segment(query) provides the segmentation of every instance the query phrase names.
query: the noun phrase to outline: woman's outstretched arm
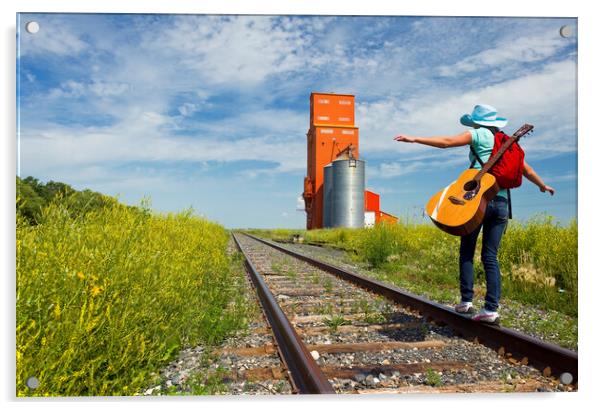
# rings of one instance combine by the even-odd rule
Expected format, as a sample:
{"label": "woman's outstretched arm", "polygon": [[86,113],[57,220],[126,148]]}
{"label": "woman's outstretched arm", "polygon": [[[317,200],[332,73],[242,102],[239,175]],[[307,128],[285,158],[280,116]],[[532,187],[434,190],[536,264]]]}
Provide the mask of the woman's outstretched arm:
{"label": "woman's outstretched arm", "polygon": [[454,136],[421,137],[411,137],[407,135],[400,134],[393,139],[400,142],[415,143],[441,148],[447,148],[467,145],[472,142],[472,137],[470,131],[466,131],[462,133]]}
{"label": "woman's outstretched arm", "polygon": [[524,160],[524,167],[523,174],[527,179],[533,183],[538,186],[541,192],[550,192],[551,195],[554,195],[555,191],[553,187],[547,186],[541,178],[529,164]]}

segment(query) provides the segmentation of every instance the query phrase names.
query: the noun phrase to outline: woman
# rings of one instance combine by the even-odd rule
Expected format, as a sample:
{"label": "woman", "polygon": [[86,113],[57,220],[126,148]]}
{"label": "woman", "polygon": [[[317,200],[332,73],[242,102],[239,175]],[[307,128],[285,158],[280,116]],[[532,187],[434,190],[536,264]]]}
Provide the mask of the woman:
{"label": "woman", "polygon": [[[494,199],[489,202],[482,225],[469,235],[461,237],[460,253],[459,260],[461,302],[455,306],[455,312],[472,314],[473,285],[474,277],[473,262],[477,239],[482,226],[483,231],[481,259],[485,268],[487,287],[484,307],[480,312],[473,316],[473,320],[494,323],[499,323],[498,310],[501,287],[501,278],[497,255],[498,250],[508,219],[508,191],[505,189],[500,191]],[[474,106],[472,114],[466,114],[459,119],[462,124],[473,128],[455,136],[425,137],[412,137],[405,135],[399,135],[393,139],[400,142],[417,143],[440,148],[446,148],[471,145],[484,164],[490,157],[494,144],[494,134],[507,124],[507,119],[497,116],[497,110],[493,107],[484,104]],[[541,193],[549,192],[552,196],[555,191],[551,186],[546,185],[534,170],[525,161],[523,175],[540,188]],[[472,167],[480,169],[481,166],[471,151],[469,157]]]}

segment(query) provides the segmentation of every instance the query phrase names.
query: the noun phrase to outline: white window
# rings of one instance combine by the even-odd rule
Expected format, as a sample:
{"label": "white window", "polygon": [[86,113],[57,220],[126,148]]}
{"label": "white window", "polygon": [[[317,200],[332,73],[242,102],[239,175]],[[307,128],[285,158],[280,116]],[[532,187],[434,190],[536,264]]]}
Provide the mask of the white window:
{"label": "white window", "polygon": [[333,134],[333,130],[331,129],[321,129],[320,132],[322,134]]}

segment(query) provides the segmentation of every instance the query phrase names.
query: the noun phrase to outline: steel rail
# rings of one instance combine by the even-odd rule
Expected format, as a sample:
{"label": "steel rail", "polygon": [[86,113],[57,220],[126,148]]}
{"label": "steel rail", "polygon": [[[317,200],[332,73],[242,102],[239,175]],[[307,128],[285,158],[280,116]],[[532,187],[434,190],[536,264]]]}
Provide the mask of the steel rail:
{"label": "steel rail", "polygon": [[251,262],[247,254],[243,249],[235,234],[233,235],[234,241],[245,259],[245,264],[250,277],[254,285],[267,319],[272,329],[280,355],[289,371],[295,388],[302,394],[334,394],[335,392],[332,386],[305,346],[303,342],[282,310],[263,279]]}
{"label": "steel rail", "polygon": [[498,351],[503,348],[504,353],[519,361],[527,359],[528,364],[542,371],[558,377],[564,373],[569,373],[572,377],[572,384],[576,384],[578,379],[578,354],[574,351],[552,344],[510,329],[474,321],[448,307],[429,300],[396,287],[315,259],[255,236],[244,233],[249,237],[337,276],[402,305],[407,306],[418,311],[428,319],[448,325],[459,335],[468,340],[476,340],[480,343]]}

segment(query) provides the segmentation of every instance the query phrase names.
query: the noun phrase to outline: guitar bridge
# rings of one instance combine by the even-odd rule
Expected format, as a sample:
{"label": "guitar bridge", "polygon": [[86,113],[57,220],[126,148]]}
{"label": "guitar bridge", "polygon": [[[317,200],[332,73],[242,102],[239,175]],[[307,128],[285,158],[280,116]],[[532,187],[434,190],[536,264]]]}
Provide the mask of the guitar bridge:
{"label": "guitar bridge", "polygon": [[454,204],[459,205],[463,205],[467,202],[463,200],[454,196],[450,196],[448,199]]}

